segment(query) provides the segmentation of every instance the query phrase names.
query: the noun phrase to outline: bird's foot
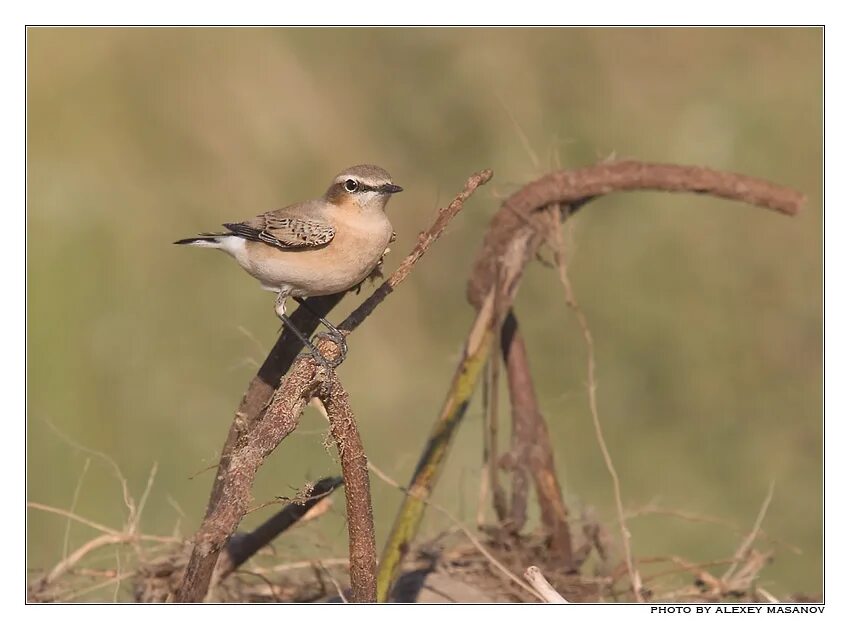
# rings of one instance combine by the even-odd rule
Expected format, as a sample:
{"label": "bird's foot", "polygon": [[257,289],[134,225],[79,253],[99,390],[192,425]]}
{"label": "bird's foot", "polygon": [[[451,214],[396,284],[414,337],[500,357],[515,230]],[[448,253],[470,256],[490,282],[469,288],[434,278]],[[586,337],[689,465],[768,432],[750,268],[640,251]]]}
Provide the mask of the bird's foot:
{"label": "bird's foot", "polygon": [[287,294],[282,290],[277,296],[275,300],[275,305],[274,309],[279,319],[283,320],[286,316],[286,304]]}
{"label": "bird's foot", "polygon": [[348,347],[343,334],[337,328],[333,328],[326,332],[320,333],[315,336],[315,339],[328,339],[332,341],[337,345],[338,355],[333,359],[329,361],[319,353],[323,360],[333,368],[338,367],[346,357],[348,351]]}

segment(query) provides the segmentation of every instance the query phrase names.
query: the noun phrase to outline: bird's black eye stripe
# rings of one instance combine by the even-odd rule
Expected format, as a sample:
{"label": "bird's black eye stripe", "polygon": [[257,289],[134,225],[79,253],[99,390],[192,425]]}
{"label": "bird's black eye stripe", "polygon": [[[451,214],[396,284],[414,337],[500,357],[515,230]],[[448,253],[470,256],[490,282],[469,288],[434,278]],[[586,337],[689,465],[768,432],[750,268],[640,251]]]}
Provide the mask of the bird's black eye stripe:
{"label": "bird's black eye stripe", "polygon": [[344,180],[343,186],[344,190],[350,193],[359,192],[381,192],[381,186],[373,186],[351,179]]}

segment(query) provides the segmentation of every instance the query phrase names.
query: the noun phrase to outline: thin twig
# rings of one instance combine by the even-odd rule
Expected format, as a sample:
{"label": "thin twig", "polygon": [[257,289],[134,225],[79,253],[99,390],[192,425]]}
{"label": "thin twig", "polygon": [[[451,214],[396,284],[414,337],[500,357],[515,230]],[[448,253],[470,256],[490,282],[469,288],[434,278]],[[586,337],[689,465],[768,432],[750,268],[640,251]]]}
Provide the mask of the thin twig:
{"label": "thin twig", "polygon": [[548,581],[537,566],[529,566],[524,573],[524,577],[531,585],[542,600],[548,603],[569,603],[564,597],[560,595]]}
{"label": "thin twig", "polygon": [[[674,564],[676,568],[662,570],[657,572],[646,575],[642,575],[642,583],[645,585],[655,581],[662,577],[679,574],[683,571],[693,574],[697,571],[696,577],[699,577],[699,570],[723,566],[727,566],[734,560],[730,558],[696,563],[687,563],[677,556],[661,556],[647,558],[639,557],[635,559],[636,564],[641,566],[654,563],[669,563]],[[618,567],[611,573],[610,577],[615,580],[624,574],[628,572]]]}
{"label": "thin twig", "polygon": [[128,522],[127,533],[135,533],[138,529],[142,513],[144,509],[155,479],[158,469],[158,463],[154,462],[151,469],[143,492],[139,500],[135,515],[132,521]]}
{"label": "thin twig", "polygon": [[263,574],[274,573],[279,573],[315,567],[319,563],[326,567],[333,566],[349,566],[349,558],[327,558],[329,559],[309,560],[283,563],[267,567],[256,567],[251,570],[255,573]]}
{"label": "thin twig", "polygon": [[413,267],[424,254],[433,242],[439,238],[452,219],[463,209],[464,204],[477,189],[491,180],[493,173],[489,168],[471,175],[467,180],[464,190],[459,193],[447,207],[440,209],[434,222],[428,230],[420,234],[418,242],[411,252],[401,263],[395,272],[365,301],[338,326],[339,331],[351,332],[402,282],[408,277]]}
{"label": "thin twig", "polygon": [[725,583],[731,578],[737,569],[741,562],[745,560],[751,549],[761,529],[761,525],[766,515],[767,510],[772,500],[775,486],[775,482],[771,481],[767,494],[762,504],[752,529],[736,551],[734,556],[735,560],[723,575],[722,579]]}
{"label": "thin twig", "polygon": [[129,572],[112,577],[104,581],[79,590],[69,589],[51,594],[51,598],[55,601],[69,601],[73,599],[81,597],[86,594],[105,588],[113,584],[122,582],[123,580],[130,579],[135,575],[135,572]]}
{"label": "thin twig", "polygon": [[[121,578],[121,561],[120,548],[116,546],[114,550],[116,559],[116,567],[115,572],[117,578]],[[113,592],[113,603],[117,603],[121,585],[123,579],[117,579],[115,584],[115,588]]]}
{"label": "thin twig", "polygon": [[116,533],[112,534],[103,534],[86,542],[53,567],[39,583],[41,588],[56,581],[59,577],[67,572],[85,557],[94,551],[107,546],[114,545],[132,544],[141,541],[167,542],[173,544],[181,542],[177,539],[131,533]]}
{"label": "thin twig", "polygon": [[270,596],[273,598],[276,603],[282,603],[277,593],[277,586],[273,582],[263,575],[259,574],[254,571],[244,569],[240,569],[234,572],[241,575],[245,575],[258,578],[261,581],[268,587]]}
{"label": "thin twig", "polygon": [[115,535],[119,535],[119,531],[100,524],[80,516],[68,510],[47,505],[35,502],[27,502],[27,507],[42,511],[56,514],[81,523],[106,534]]}
{"label": "thin twig", "polygon": [[113,529],[60,508],[34,502],[27,502],[27,507],[63,516],[72,519],[104,533],[118,536],[125,535],[128,540],[132,538],[145,541],[171,543],[180,541],[179,537],[169,536],[162,536],[136,533],[132,534],[123,533],[118,530]]}
{"label": "thin twig", "polygon": [[555,246],[555,257],[560,279],[564,292],[565,302],[574,312],[585,341],[587,358],[586,365],[588,397],[596,438],[612,482],[625,559],[634,596],[637,602],[643,602],[640,575],[633,562],[630,541],[630,533],[627,527],[621,492],[620,481],[604,437],[598,409],[597,390],[594,340],[585,315],[575,297],[567,271],[563,237],[560,224],[560,207],[554,206],[549,210],[552,221],[552,234]]}
{"label": "thin twig", "polygon": [[93,551],[109,545],[116,545],[128,541],[128,537],[124,535],[112,535],[104,534],[88,541],[65,558],[52,569],[43,580],[42,584],[45,585],[53,582],[70,568],[76,564],[84,557]]}
{"label": "thin twig", "polygon": [[[84,478],[91,462],[91,457],[87,457],[82,470],[78,478],[72,498],[71,504],[69,509],[70,513],[75,511]],[[70,535],[72,520],[68,519],[66,523],[63,544],[63,559],[67,558],[69,550]]]}
{"label": "thin twig", "polygon": [[332,583],[342,603],[348,603],[348,599],[346,598],[343,590],[340,584],[331,571],[320,561],[313,562],[313,564],[326,574]]}
{"label": "thin twig", "polygon": [[[639,517],[655,515],[672,517],[691,522],[718,525],[727,528],[736,534],[744,534],[743,530],[735,524],[726,520],[716,517],[686,511],[656,507],[652,504],[634,509],[627,510],[625,516],[627,520]],[[764,530],[759,530],[758,536],[773,544],[781,546],[795,555],[802,555],[803,551],[798,547],[783,540],[767,534]]]}
{"label": "thin twig", "polygon": [[46,421],[47,426],[58,436],[70,446],[79,451],[92,455],[101,459],[105,462],[112,468],[113,472],[121,487],[123,500],[128,512],[128,520],[132,520],[135,514],[135,504],[132,498],[127,481],[116,461],[107,454],[85,446],[77,442],[70,437],[49,421]]}

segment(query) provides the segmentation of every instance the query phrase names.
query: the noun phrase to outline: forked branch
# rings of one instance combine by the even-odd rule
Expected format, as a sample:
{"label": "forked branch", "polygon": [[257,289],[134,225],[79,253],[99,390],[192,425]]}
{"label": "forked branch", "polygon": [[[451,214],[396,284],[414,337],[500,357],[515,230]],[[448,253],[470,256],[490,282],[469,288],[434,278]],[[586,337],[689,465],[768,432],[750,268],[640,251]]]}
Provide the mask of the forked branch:
{"label": "forked branch", "polygon": [[[221,551],[236,529],[247,508],[255,475],[263,461],[296,427],[302,411],[311,398],[319,396],[328,411],[332,435],[337,439],[346,486],[350,541],[351,572],[354,601],[374,601],[374,537],[365,460],[354,420],[347,403],[347,395],[333,372],[328,374],[311,357],[305,356],[297,360],[275,391],[266,409],[271,393],[269,379],[286,369],[293,342],[281,336],[257,377],[251,383],[234,421],[220,461],[218,473],[205,517],[194,539],[194,544],[183,580],[175,595],[177,601],[201,601],[205,598]],[[474,191],[492,178],[492,171],[486,170],[470,176],[463,191],[457,195],[450,205],[440,210],[432,227],[420,236],[418,243],[396,271],[338,327],[348,335],[409,275],[413,266],[438,237]],[[339,349],[333,341],[323,339],[317,347],[327,360],[335,359]],[[341,296],[330,296],[319,301],[326,313]],[[305,323],[315,325],[315,318],[304,314]],[[297,316],[305,309],[298,309],[293,317]]]}

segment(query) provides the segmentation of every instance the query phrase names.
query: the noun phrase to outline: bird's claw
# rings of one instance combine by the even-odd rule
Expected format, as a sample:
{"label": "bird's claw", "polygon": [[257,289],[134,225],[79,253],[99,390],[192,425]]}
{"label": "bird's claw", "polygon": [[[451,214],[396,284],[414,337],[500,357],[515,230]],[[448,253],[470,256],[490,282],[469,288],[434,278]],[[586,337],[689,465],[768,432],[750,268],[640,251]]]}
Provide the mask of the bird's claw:
{"label": "bird's claw", "polygon": [[338,350],[338,354],[333,360],[328,360],[318,352],[324,363],[332,368],[335,368],[340,365],[347,355],[348,347],[344,337],[339,331],[334,330],[326,332],[323,332],[316,335],[315,339],[319,340],[324,339],[328,339],[332,341],[337,345]]}

